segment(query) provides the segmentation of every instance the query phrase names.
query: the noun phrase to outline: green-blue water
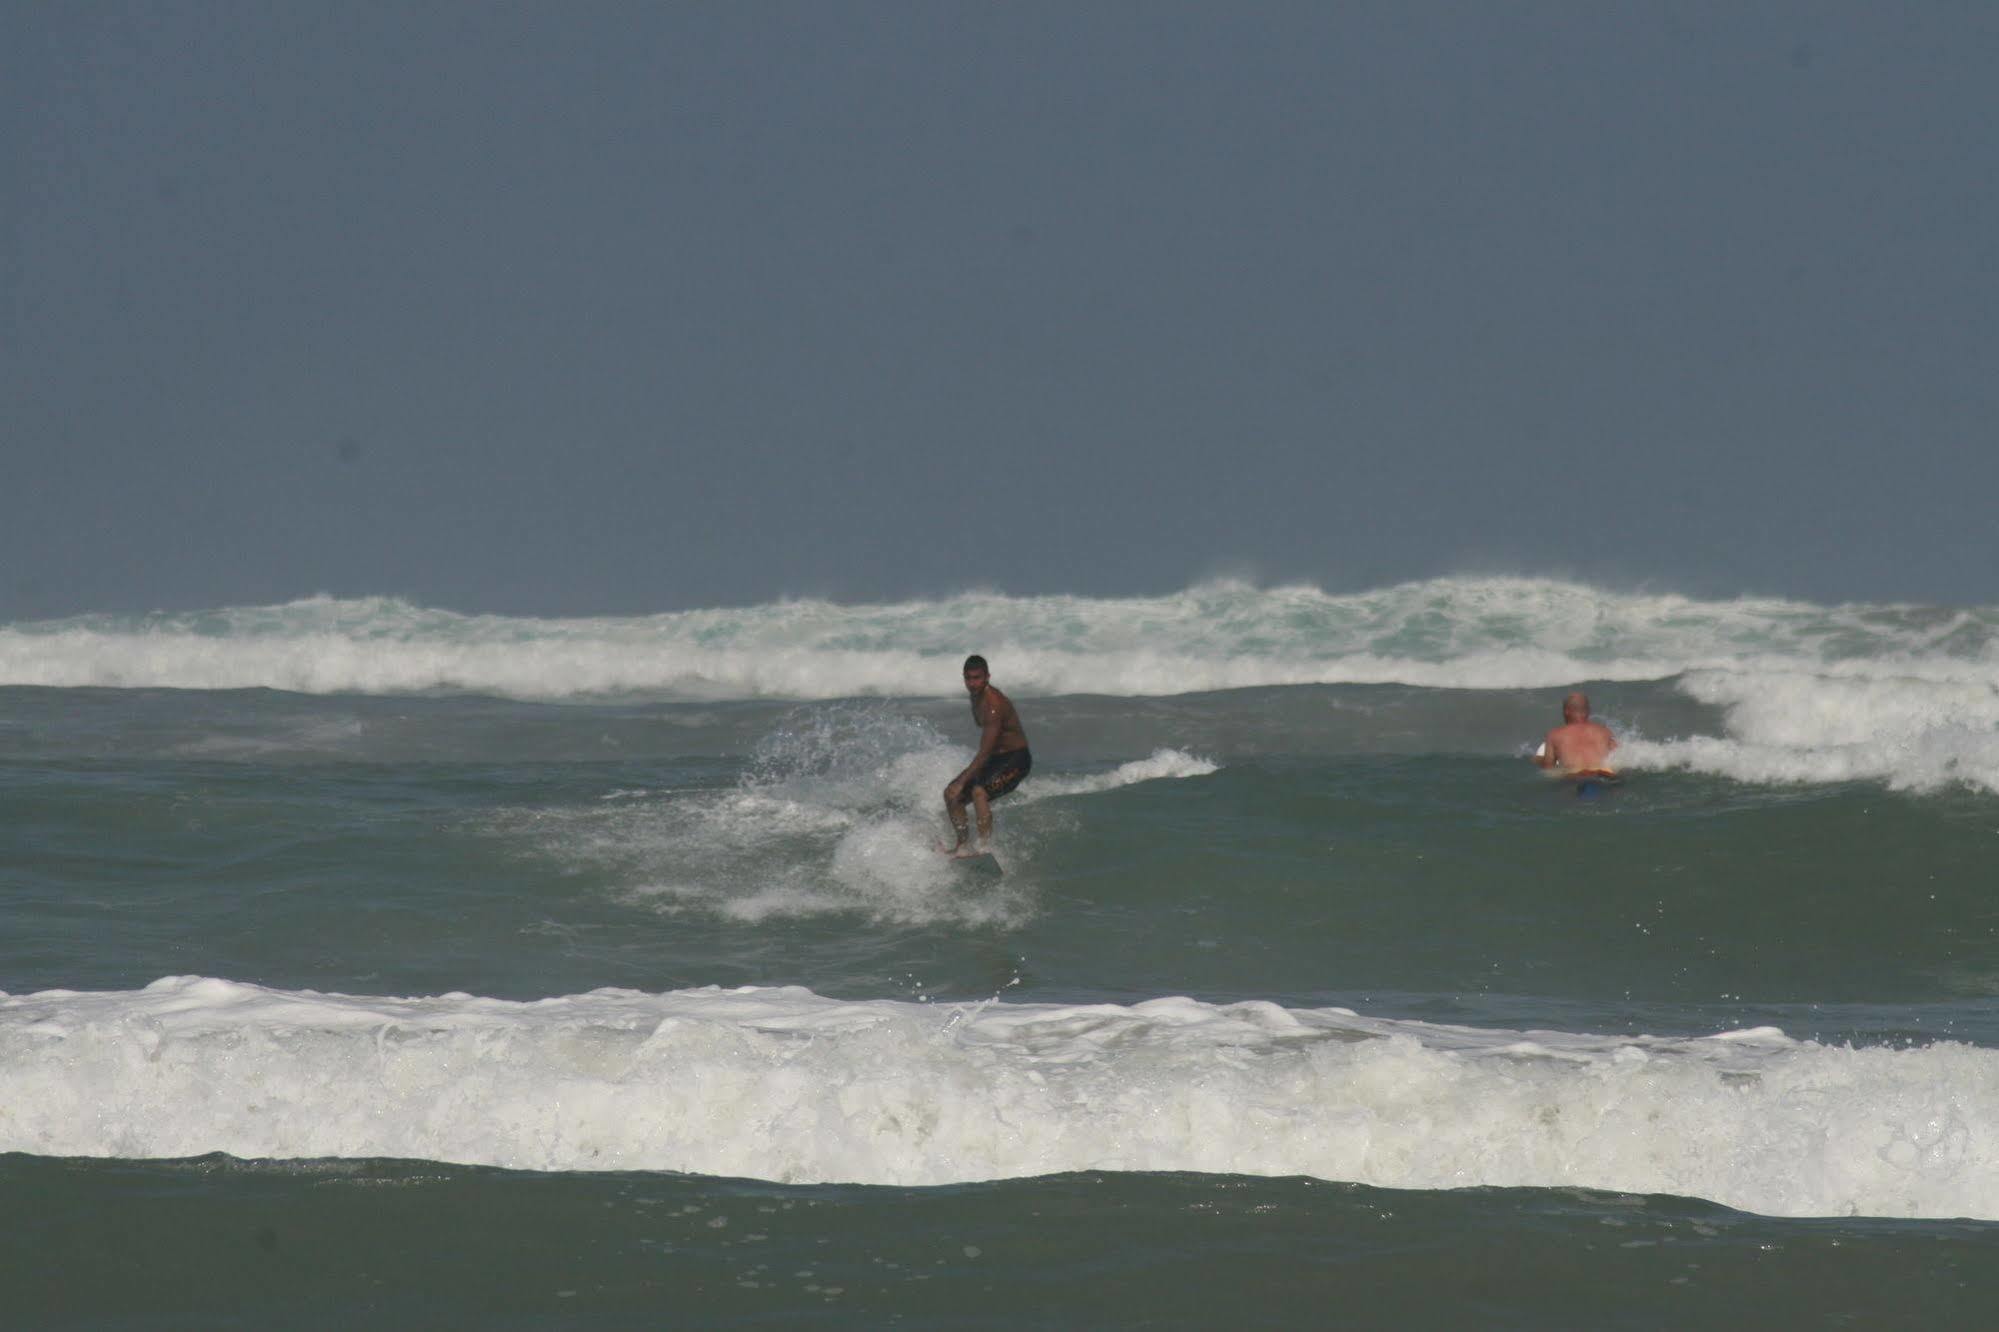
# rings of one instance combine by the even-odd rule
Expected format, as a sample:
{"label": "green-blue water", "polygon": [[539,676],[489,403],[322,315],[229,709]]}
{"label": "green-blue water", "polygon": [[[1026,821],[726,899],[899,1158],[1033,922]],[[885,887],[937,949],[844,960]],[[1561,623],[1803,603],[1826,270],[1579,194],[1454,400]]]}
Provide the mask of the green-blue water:
{"label": "green-blue water", "polygon": [[[1985,1326],[1999,1302],[1999,941],[1991,654],[1941,613],[1676,608],[1704,629],[1604,596],[1600,612],[1691,639],[1637,674],[1594,638],[1435,610],[1448,588],[1420,587],[1382,640],[1335,641],[1290,598],[1235,611],[1242,653],[1118,605],[1068,604],[1075,644],[1057,666],[1015,634],[1035,775],[998,809],[1002,879],[961,875],[936,854],[937,793],[971,751],[963,701],[896,694],[898,613],[817,609],[855,655],[809,640],[788,698],[684,680],[565,690],[560,661],[516,699],[408,674],[438,646],[376,607],[329,640],[321,610],[281,658],[347,657],[324,688],[161,688],[146,633],[47,625],[0,631],[0,671],[92,676],[0,690],[0,1179],[17,1203],[0,1289],[12,1326],[1501,1326]],[[1568,683],[1587,682],[1630,760],[1621,789],[1583,801],[1524,762]],[[240,625],[171,647],[215,674],[259,670]],[[1125,692],[1037,691],[1035,673],[1082,670],[1092,653]],[[1139,688],[1134,643],[1202,689]],[[1009,684],[1004,608],[981,604],[997,681]],[[521,621],[517,655],[564,637]]]}

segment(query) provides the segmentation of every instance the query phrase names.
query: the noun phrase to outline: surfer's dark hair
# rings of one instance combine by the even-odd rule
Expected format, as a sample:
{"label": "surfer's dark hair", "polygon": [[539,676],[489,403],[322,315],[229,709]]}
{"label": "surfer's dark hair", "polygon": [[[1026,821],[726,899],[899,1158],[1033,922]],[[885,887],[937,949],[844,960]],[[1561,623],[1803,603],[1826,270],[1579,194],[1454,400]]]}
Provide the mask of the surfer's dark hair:
{"label": "surfer's dark hair", "polygon": [[984,671],[990,674],[988,663],[982,655],[974,654],[966,657],[961,673],[975,670]]}

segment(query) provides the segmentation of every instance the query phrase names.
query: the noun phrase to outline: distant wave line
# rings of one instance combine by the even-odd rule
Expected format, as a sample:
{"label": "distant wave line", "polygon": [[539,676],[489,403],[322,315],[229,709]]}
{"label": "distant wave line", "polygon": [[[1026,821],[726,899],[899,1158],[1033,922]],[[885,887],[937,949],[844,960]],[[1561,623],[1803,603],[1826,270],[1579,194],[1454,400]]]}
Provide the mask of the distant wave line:
{"label": "distant wave line", "polygon": [[313,694],[472,693],[539,701],[631,695],[696,699],[926,697],[954,692],[961,656],[978,650],[994,661],[996,679],[1022,693],[1154,696],[1286,685],[1389,684],[1468,689],[1546,688],[1581,681],[1653,681],[1706,670],[1804,671],[1844,678],[1902,677],[1948,684],[1990,681],[1999,662],[1999,611],[1908,606],[1822,606],[1768,599],[1701,602],[1673,595],[1620,594],[1552,580],[1445,578],[1352,594],[1218,582],[1155,598],[1011,597],[983,593],[895,604],[846,606],[815,600],[632,617],[549,619],[460,614],[386,598],[314,598],[273,606],[137,616],[93,615],[0,627],[0,684],[58,687],[225,689],[266,688]]}

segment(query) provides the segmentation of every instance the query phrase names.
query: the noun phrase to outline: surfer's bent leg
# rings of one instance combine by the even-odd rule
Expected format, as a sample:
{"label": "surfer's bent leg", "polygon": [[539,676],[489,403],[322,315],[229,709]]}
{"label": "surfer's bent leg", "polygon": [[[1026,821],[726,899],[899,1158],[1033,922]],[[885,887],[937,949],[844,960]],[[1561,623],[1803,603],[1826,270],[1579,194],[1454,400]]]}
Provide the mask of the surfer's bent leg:
{"label": "surfer's bent leg", "polygon": [[976,816],[979,850],[989,850],[992,836],[992,814],[989,794],[984,786],[976,786],[971,790]]}
{"label": "surfer's bent leg", "polygon": [[1011,793],[1031,769],[1032,759],[1028,750],[1022,749],[995,755],[980,773],[972,790],[975,805],[980,846],[983,850],[990,844],[992,833],[991,802]]}
{"label": "surfer's bent leg", "polygon": [[946,810],[956,833],[956,851],[965,852],[968,832],[965,802],[971,801],[976,812],[979,847],[982,852],[989,847],[992,833],[992,816],[990,802],[1012,791],[1027,774],[1031,766],[1031,757],[1025,749],[994,755],[969,782],[954,795],[950,786],[945,791]]}
{"label": "surfer's bent leg", "polygon": [[946,786],[944,793],[944,800],[947,817],[955,833],[955,844],[953,849],[963,849],[969,833],[968,822],[965,805],[970,793],[963,789],[954,790],[952,786]]}

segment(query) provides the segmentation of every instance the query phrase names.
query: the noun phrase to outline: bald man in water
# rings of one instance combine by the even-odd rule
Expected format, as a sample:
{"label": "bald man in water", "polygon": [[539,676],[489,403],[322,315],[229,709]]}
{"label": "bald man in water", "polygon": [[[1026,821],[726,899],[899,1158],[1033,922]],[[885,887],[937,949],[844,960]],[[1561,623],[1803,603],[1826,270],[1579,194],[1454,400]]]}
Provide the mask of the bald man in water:
{"label": "bald man in water", "polygon": [[1615,772],[1608,764],[1609,755],[1618,745],[1607,726],[1591,719],[1589,700],[1584,693],[1577,691],[1566,695],[1563,704],[1563,724],[1548,731],[1541,749],[1534,757],[1534,763],[1545,769],[1557,769],[1565,776],[1580,778],[1597,777],[1615,777]]}

